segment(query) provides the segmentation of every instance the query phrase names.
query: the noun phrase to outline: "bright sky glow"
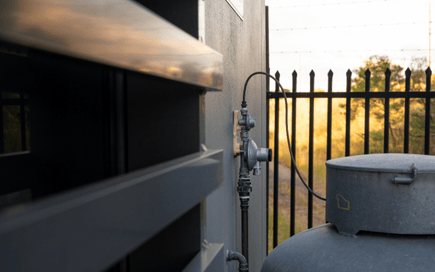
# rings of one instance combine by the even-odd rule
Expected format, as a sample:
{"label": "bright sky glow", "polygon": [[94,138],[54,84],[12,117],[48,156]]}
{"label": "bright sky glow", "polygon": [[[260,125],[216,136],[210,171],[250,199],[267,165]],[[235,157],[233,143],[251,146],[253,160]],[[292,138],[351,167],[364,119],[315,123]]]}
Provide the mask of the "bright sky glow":
{"label": "bright sky glow", "polygon": [[[309,92],[309,74],[312,69],[315,73],[315,88],[327,89],[327,74],[330,68],[334,73],[333,91],[345,91],[345,74],[348,68],[352,70],[363,65],[363,61],[367,59],[372,55],[387,55],[393,63],[398,64],[405,68],[409,66],[413,57],[429,57],[429,4],[431,0],[315,0],[298,1],[292,0],[266,0],[266,4],[269,8],[270,50],[270,67],[273,74],[279,69],[284,88],[291,89],[292,79],[291,74],[295,69],[298,74],[298,91]],[[402,49],[407,50],[421,49],[419,51],[398,51]],[[431,3],[432,14],[435,10],[435,6]],[[335,52],[337,51],[357,51],[355,52]],[[432,33],[434,27],[432,23]]]}

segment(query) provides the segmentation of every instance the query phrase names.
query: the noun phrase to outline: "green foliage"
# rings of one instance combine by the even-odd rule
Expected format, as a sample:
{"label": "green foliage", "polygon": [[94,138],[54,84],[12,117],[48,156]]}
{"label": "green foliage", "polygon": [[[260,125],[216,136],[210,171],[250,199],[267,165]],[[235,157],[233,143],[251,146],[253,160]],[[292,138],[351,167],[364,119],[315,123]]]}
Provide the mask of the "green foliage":
{"label": "green foliage", "polygon": [[390,109],[398,111],[396,110],[399,110],[401,108],[402,104],[396,103],[392,103],[394,104],[390,105]]}
{"label": "green foliage", "polygon": [[371,72],[370,81],[370,92],[380,92],[385,90],[385,72],[388,67],[391,72],[391,85],[392,87],[404,82],[404,77],[402,73],[403,68],[399,65],[392,64],[388,57],[389,56],[380,56],[374,55],[364,62],[364,66],[352,71],[356,74],[356,77],[352,80],[353,84],[352,89],[353,92],[365,92],[365,74],[368,68]]}
{"label": "green foliage", "polygon": [[[400,65],[393,65],[387,56],[380,56],[374,55],[364,62],[364,65],[352,71],[357,75],[352,81],[352,86],[351,88],[352,92],[365,92],[366,84],[365,82],[367,69],[370,71],[370,92],[380,92],[385,91],[385,73],[388,68],[391,72],[390,81],[390,89],[392,90],[404,83],[404,77],[402,73],[403,69]],[[381,120],[384,116],[384,99],[378,98],[374,98],[370,100],[373,113],[377,120]],[[364,99],[353,99],[351,110],[351,117],[354,121],[358,108],[364,107],[365,102]]]}
{"label": "green foliage", "polygon": [[[399,65],[392,64],[387,56],[378,56],[374,55],[364,62],[364,66],[358,68],[353,71],[356,76],[352,81],[352,92],[365,92],[365,81],[367,68],[371,71],[370,82],[370,92],[380,92],[385,91],[385,72],[387,68],[391,71],[390,91],[395,92],[399,91],[401,92],[405,91],[405,81],[404,68]],[[425,98],[412,99],[410,111],[410,129],[409,140],[410,144],[409,149],[410,153],[424,153],[425,103]],[[404,107],[405,99],[390,99],[389,141],[389,146],[390,152],[403,152],[404,118]],[[426,89],[426,75],[425,71],[427,61],[425,57],[419,58],[414,57],[410,68],[411,72],[410,89],[411,92],[424,92]],[[372,98],[370,101],[370,109],[372,116],[379,122],[383,122],[385,111],[385,100],[380,98]],[[370,131],[370,145],[371,153],[383,152],[383,131]],[[353,121],[358,110],[363,109],[365,103],[364,99],[353,99],[351,106],[351,117]],[[435,126],[432,125],[435,114],[434,106],[431,106],[431,135],[435,133]]]}
{"label": "green foliage", "polygon": [[376,132],[370,132],[370,152],[373,153],[381,153],[383,152],[383,148],[384,138],[383,132],[379,131],[374,131]]}

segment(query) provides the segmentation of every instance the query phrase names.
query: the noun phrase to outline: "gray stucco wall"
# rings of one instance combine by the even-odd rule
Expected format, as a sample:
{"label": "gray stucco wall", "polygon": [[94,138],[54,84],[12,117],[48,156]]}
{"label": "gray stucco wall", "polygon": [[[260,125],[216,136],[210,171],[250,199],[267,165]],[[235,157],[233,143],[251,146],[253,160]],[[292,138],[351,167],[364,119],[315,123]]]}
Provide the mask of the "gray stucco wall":
{"label": "gray stucco wall", "polygon": [[[208,92],[205,97],[206,119],[206,147],[212,149],[224,149],[224,184],[206,199],[206,230],[205,237],[209,243],[225,243],[224,250],[235,250],[241,253],[241,225],[240,204],[236,190],[240,157],[233,158],[232,126],[233,111],[241,108],[243,86],[247,77],[253,72],[266,70],[265,63],[265,23],[264,0],[244,0],[244,17],[242,21],[225,0],[205,0],[205,44],[224,55],[224,86],[222,92]],[[254,272],[259,271],[266,256],[266,192],[265,163],[262,163],[262,176],[251,176],[253,191],[251,195],[249,211],[249,253],[250,271]],[[250,131],[250,137],[261,147],[266,147],[266,94],[266,77],[259,75],[250,80],[246,97],[250,115],[256,119],[256,127]],[[237,262],[231,262],[226,266],[228,271],[237,271],[238,266]]]}

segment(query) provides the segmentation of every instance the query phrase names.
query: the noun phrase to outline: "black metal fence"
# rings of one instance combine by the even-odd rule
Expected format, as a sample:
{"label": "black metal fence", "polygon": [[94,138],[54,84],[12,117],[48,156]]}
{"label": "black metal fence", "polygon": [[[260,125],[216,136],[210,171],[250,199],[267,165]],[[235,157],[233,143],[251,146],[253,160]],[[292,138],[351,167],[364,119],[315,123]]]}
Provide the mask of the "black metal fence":
{"label": "black metal fence", "polygon": [[[411,70],[408,68],[405,73],[405,90],[400,92],[390,92],[391,78],[391,72],[388,68],[385,72],[385,90],[382,92],[371,92],[370,83],[371,72],[368,68],[365,73],[365,92],[351,92],[351,79],[352,73],[349,69],[346,74],[346,92],[332,92],[333,71],[329,71],[328,76],[328,88],[327,92],[314,92],[314,85],[315,73],[311,70],[310,77],[310,92],[297,92],[297,74],[295,70],[292,74],[292,87],[291,92],[286,92],[286,96],[290,99],[292,104],[291,119],[291,149],[296,158],[296,120],[297,98],[309,98],[309,134],[308,157],[308,185],[313,189],[313,165],[314,113],[314,102],[315,98],[327,98],[327,127],[326,156],[325,160],[331,159],[332,102],[334,98],[346,98],[345,116],[346,120],[345,127],[345,156],[350,156],[350,143],[351,135],[350,131],[351,121],[351,107],[352,99],[357,98],[365,98],[364,133],[364,154],[369,154],[370,110],[370,99],[382,98],[385,99],[384,108],[384,138],[383,153],[389,153],[390,99],[397,98],[404,98],[404,122],[403,153],[409,153],[410,115],[410,98],[425,98],[424,121],[424,154],[429,154],[430,150],[430,138],[431,98],[435,98],[435,92],[431,92],[431,78],[432,72],[429,67],[425,72],[426,76],[426,82],[425,91],[421,92],[410,91],[411,75]],[[278,215],[279,147],[279,130],[286,127],[279,128],[279,100],[284,98],[283,92],[279,92],[277,84],[275,92],[267,92],[267,99],[273,99],[275,100],[275,120],[274,145],[273,210],[273,248],[277,246],[278,242]],[[290,236],[295,235],[295,185],[296,181],[295,170],[293,163],[291,165],[290,190]],[[308,192],[308,228],[313,228],[313,195]],[[269,100],[267,101],[267,126],[269,129]],[[276,72],[275,77],[279,80],[280,76],[279,72]],[[267,177],[267,188],[269,188],[269,180]]]}

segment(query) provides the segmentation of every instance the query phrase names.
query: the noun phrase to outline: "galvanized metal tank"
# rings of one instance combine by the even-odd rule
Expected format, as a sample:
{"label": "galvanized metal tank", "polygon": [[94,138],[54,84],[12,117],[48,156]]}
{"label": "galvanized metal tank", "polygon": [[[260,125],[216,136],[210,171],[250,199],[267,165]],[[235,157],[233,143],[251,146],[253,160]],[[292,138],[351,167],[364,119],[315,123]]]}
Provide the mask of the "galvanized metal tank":
{"label": "galvanized metal tank", "polygon": [[286,240],[273,250],[263,263],[262,272],[285,271],[435,271],[435,156],[404,154],[374,154],[333,159],[327,162],[327,186],[326,219],[330,223],[300,233]]}

